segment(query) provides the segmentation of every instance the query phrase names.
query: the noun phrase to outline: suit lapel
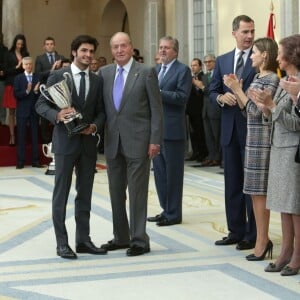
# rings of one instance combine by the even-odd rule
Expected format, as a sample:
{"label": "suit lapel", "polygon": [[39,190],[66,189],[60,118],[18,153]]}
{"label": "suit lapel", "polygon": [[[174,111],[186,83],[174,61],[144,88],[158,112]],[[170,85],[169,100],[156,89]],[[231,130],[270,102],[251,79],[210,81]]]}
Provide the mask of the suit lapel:
{"label": "suit lapel", "polygon": [[[113,90],[114,82],[116,74],[116,66],[113,64],[112,63],[107,71],[108,73],[107,79],[105,79],[105,83],[104,86],[107,86],[107,90],[106,88],[105,91],[109,95],[108,104],[113,106],[115,108],[114,104],[113,95]],[[107,92],[108,91],[110,92]]]}
{"label": "suit lapel", "polygon": [[125,104],[126,100],[127,99],[129,98],[128,95],[133,88],[136,81],[139,76],[139,72],[138,71],[139,69],[137,64],[136,64],[134,60],[133,62],[127,77],[123,92],[122,100],[121,101],[119,111],[122,109]]}
{"label": "suit lapel", "polygon": [[172,78],[174,73],[176,73],[177,65],[178,64],[177,59],[171,66],[163,78],[162,78],[160,86],[162,87],[166,84],[168,80]]}

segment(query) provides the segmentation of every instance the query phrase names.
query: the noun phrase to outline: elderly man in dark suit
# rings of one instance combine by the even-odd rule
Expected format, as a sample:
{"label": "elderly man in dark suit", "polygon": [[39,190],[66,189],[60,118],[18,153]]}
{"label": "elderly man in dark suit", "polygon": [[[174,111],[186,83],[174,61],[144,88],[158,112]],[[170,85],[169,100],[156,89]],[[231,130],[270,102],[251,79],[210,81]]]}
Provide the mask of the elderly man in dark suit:
{"label": "elderly man in dark suit", "polygon": [[42,167],[39,162],[38,137],[38,115],[35,110],[35,106],[39,93],[39,84],[40,84],[38,75],[32,72],[33,68],[33,61],[31,57],[24,57],[22,60],[22,66],[25,71],[21,74],[17,75],[14,81],[14,92],[17,102],[16,118],[17,120],[17,164],[16,168],[20,169],[24,168],[26,152],[26,141],[27,123],[30,126],[31,138],[32,167]]}
{"label": "elderly man in dark suit", "polygon": [[243,176],[244,172],[243,167],[247,128],[246,120],[239,108],[235,95],[223,84],[223,76],[226,74],[235,73],[239,78],[243,80],[243,91],[247,90],[256,72],[252,65],[250,57],[255,33],[254,22],[251,18],[245,15],[240,15],[233,20],[232,29],[232,34],[236,41],[236,49],[218,57],[217,58],[213,76],[209,87],[211,100],[222,108],[221,125],[221,143],[224,162],[225,190],[225,208],[229,235],[220,240],[216,241],[215,245],[226,245],[237,244],[236,249],[241,250],[254,248],[256,239],[256,229],[254,216],[252,206],[251,198],[243,193]]}
{"label": "elderly man in dark suit", "polygon": [[[89,71],[89,66],[96,50],[98,43],[96,39],[87,35],[80,35],[74,39],[71,45],[71,52],[73,57],[73,61],[70,67],[51,72],[47,82],[48,87],[63,80],[65,71],[72,75],[72,87],[68,86],[72,92],[72,107],[61,109],[54,107],[42,94],[36,105],[37,112],[43,117],[48,119],[54,126],[52,144],[55,157],[56,166],[55,183],[52,202],[53,216],[53,220],[57,243],[57,254],[63,258],[76,259],[77,255],[73,251],[68,243],[68,236],[65,224],[66,212],[66,207],[70,190],[74,166],[76,177],[75,218],[76,222],[76,253],[105,254],[106,250],[96,247],[92,242],[90,238],[90,225],[89,225],[91,205],[91,200],[94,177],[94,173],[97,156],[97,143],[98,139],[96,135],[97,131],[104,125],[105,119],[105,115],[102,94],[102,82],[98,76]],[[64,123],[74,114],[74,112],[82,113],[83,121],[90,125],[79,134],[69,137],[68,132]]]}
{"label": "elderly man in dark suit", "polygon": [[215,65],[215,57],[213,54],[209,54],[204,57],[204,63],[206,66],[206,72],[203,77],[204,93],[203,106],[202,113],[205,135],[206,143],[208,151],[208,155],[206,161],[202,162],[201,166],[216,166],[220,165],[221,161],[220,137],[221,125],[220,126],[221,119],[221,111],[220,107],[211,102],[209,96],[209,86],[213,73]]}
{"label": "elderly man in dark suit", "polygon": [[[105,108],[107,117],[105,135],[105,152],[113,217],[113,225],[114,239],[101,246],[108,251],[130,247],[127,251],[127,256],[134,256],[141,255],[150,251],[149,237],[146,232],[147,203],[150,166],[150,159],[158,155],[162,138],[162,106],[157,77],[155,69],[135,61],[133,57],[133,47],[129,36],[123,32],[118,32],[112,36],[110,43],[112,54],[116,63],[100,68],[100,76],[103,80],[104,84],[103,92]],[[130,224],[129,226],[126,210],[126,190],[127,186],[129,195],[129,206]]]}
{"label": "elderly man in dark suit", "polygon": [[163,209],[162,213],[150,218],[149,216],[148,221],[156,222],[157,226],[167,226],[182,223],[182,201],[183,185],[186,132],[186,121],[185,116],[186,104],[190,94],[192,85],[192,78],[190,70],[188,66],[181,63],[177,59],[179,48],[178,40],[169,36],[167,36],[160,39],[159,48],[159,52],[162,64],[157,67],[158,76],[163,104],[164,120],[164,129],[163,142],[160,153],[153,161],[154,173],[156,188],[161,208]]}
{"label": "elderly man in dark suit", "polygon": [[[49,36],[45,38],[44,43],[44,49],[46,51],[42,54],[36,57],[35,66],[35,73],[37,73],[40,78],[41,84],[45,84],[48,78],[51,71],[61,68],[62,62],[65,58],[65,57],[57,53],[55,49],[55,42],[54,38]],[[49,143],[51,140],[51,134],[49,126],[49,122],[45,119],[41,117],[41,135],[43,143]]]}

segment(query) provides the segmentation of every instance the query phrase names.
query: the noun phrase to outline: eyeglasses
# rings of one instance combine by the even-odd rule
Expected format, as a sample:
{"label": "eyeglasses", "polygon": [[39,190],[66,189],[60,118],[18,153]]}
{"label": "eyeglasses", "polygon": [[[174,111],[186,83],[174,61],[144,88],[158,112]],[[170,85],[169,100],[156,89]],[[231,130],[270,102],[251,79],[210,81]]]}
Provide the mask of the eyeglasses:
{"label": "eyeglasses", "polygon": [[204,64],[214,62],[214,60],[208,60],[203,62],[206,63]]}

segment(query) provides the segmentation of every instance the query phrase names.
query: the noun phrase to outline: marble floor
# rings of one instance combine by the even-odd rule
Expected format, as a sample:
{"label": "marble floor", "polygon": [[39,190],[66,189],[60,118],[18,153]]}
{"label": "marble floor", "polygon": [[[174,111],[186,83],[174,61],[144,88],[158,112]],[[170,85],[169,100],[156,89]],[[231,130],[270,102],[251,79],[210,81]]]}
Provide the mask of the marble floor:
{"label": "marble floor", "polygon": [[[80,255],[78,260],[74,261],[63,260],[55,255],[55,242],[51,218],[51,197],[54,177],[44,174],[45,170],[28,167],[18,171],[13,167],[0,167],[0,299],[133,299],[153,300],[211,299],[300,299],[300,275],[289,277],[283,277],[278,274],[265,273],[263,269],[271,261],[249,262],[243,257],[252,251],[237,251],[234,246],[216,247],[213,242],[226,234],[226,224],[224,212],[224,185],[222,171],[219,167],[196,168],[190,163],[185,166],[183,213],[183,224],[161,228],[152,223],[147,223],[147,230],[151,240],[151,253],[137,257],[127,257],[124,250],[113,251],[104,256]],[[91,237],[95,244],[99,245],[112,238],[112,228],[110,202],[108,192],[106,169],[99,169],[95,177],[91,223]],[[279,215],[271,213],[270,236],[274,244],[273,259],[279,254],[281,240]],[[75,191],[72,187],[67,213],[67,224],[71,245],[74,249],[74,233],[73,202]],[[148,212],[151,216],[160,212],[152,173],[150,179]],[[99,165],[105,165],[103,158],[99,157]]]}

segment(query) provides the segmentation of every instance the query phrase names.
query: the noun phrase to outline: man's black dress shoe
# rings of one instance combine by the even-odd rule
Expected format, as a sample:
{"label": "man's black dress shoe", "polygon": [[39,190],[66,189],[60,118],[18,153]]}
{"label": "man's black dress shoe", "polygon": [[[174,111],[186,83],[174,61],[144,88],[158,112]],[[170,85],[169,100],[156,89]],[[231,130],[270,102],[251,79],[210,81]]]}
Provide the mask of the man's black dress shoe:
{"label": "man's black dress shoe", "polygon": [[162,219],[157,222],[156,223],[157,226],[168,226],[172,225],[181,224],[182,222],[182,221],[178,219],[170,220],[169,220],[165,217],[162,218]]}
{"label": "man's black dress shoe", "polygon": [[16,167],[16,169],[23,169],[24,168],[24,164],[17,164]]}
{"label": "man's black dress shoe", "polygon": [[239,242],[238,243],[236,247],[237,250],[244,250],[253,249],[255,246],[255,241],[251,241],[243,240]]}
{"label": "man's black dress shoe", "polygon": [[126,253],[128,257],[129,256],[136,256],[144,254],[150,252],[150,248],[148,247],[146,248],[135,245],[134,245],[128,249]]}
{"label": "man's black dress shoe", "polygon": [[69,245],[60,245],[62,246],[57,246],[57,255],[63,258],[68,259],[77,259],[77,256],[70,247]]}
{"label": "man's black dress shoe", "polygon": [[165,217],[161,214],[159,214],[153,217],[149,217],[148,216],[147,221],[152,222],[157,222],[163,219]]}
{"label": "man's black dress shoe", "polygon": [[225,237],[224,236],[221,240],[217,240],[215,243],[215,245],[222,245],[220,246],[226,245],[230,245],[238,243],[238,240],[235,239],[228,236]]}
{"label": "man's black dress shoe", "polygon": [[121,249],[125,249],[130,247],[129,244],[125,244],[121,245],[117,244],[112,240],[110,241],[109,241],[105,244],[101,245],[101,248],[106,250],[107,251],[111,251]]}
{"label": "man's black dress shoe", "polygon": [[78,243],[76,246],[76,252],[79,253],[87,253],[91,254],[102,255],[107,253],[107,250],[103,248],[99,248],[94,245],[93,242],[89,241],[82,243]]}
{"label": "man's black dress shoe", "polygon": [[34,163],[33,162],[32,167],[37,168],[44,168],[44,166],[38,163]]}

